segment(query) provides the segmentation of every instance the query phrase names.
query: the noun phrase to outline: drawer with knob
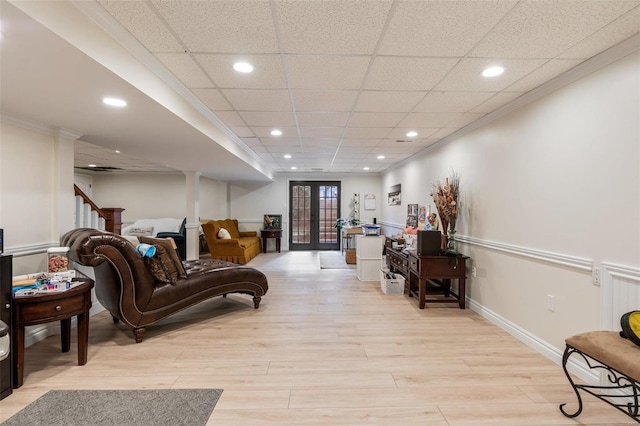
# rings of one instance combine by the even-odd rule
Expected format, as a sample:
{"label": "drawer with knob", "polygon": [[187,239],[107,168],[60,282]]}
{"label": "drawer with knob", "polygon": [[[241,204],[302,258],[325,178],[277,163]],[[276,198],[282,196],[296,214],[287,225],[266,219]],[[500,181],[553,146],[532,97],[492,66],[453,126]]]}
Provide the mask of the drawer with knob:
{"label": "drawer with knob", "polygon": [[86,304],[91,302],[81,293],[75,294],[71,293],[73,289],[68,292],[63,292],[57,295],[27,297],[16,299],[15,313],[16,321],[23,325],[30,325],[63,319],[85,312],[87,308]]}

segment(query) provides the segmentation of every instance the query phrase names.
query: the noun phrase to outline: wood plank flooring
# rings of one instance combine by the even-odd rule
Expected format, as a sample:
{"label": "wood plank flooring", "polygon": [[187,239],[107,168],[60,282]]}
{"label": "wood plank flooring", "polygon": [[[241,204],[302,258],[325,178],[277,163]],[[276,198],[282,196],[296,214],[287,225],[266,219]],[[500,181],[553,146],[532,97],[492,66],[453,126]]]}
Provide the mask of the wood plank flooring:
{"label": "wood plank flooring", "polygon": [[565,418],[557,408],[560,403],[569,402],[572,409],[577,401],[560,367],[468,309],[460,311],[455,303],[431,305],[420,311],[414,298],[383,295],[378,282],[359,282],[353,269],[320,270],[318,252],[263,253],[249,264],[268,275],[270,290],[256,311],[250,297],[237,295],[209,300],[148,328],[144,341],[135,345],[129,329],[113,323],[106,311],[91,317],[88,364],[78,367],[75,340],[69,353],[60,353],[59,336],[53,336],[26,349],[25,384],[0,403],[1,422],[51,389],[220,388],[225,390],[210,419],[210,425],[350,425],[373,424],[402,425],[632,425],[638,424],[595,398],[585,398],[585,408],[577,420]]}

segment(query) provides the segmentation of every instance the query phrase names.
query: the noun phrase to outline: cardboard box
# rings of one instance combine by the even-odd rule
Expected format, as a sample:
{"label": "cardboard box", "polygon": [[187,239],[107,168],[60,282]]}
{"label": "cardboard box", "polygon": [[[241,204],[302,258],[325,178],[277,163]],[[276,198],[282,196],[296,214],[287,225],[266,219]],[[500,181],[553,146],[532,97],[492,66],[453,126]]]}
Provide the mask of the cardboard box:
{"label": "cardboard box", "polygon": [[393,278],[386,278],[386,273],[390,271],[381,268],[380,273],[381,288],[384,294],[391,295],[403,295],[405,288],[405,278],[398,274],[393,274],[396,276]]}
{"label": "cardboard box", "polygon": [[345,259],[347,264],[356,264],[356,249],[346,249],[345,252]]}

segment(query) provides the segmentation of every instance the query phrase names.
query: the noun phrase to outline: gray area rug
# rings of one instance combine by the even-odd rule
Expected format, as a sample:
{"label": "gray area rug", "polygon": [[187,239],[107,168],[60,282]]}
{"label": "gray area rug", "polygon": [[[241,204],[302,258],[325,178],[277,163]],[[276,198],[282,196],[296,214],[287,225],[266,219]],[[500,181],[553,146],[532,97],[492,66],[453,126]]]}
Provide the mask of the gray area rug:
{"label": "gray area rug", "polygon": [[222,389],[165,389],[161,390],[54,390],[50,391],[7,420],[3,425],[63,425],[68,426],[83,425],[143,426],[154,425],[206,425],[209,418],[222,392]]}
{"label": "gray area rug", "polygon": [[337,252],[323,252],[319,253],[320,265],[320,269],[355,269],[356,265],[347,264],[344,256],[340,252],[336,251]]}

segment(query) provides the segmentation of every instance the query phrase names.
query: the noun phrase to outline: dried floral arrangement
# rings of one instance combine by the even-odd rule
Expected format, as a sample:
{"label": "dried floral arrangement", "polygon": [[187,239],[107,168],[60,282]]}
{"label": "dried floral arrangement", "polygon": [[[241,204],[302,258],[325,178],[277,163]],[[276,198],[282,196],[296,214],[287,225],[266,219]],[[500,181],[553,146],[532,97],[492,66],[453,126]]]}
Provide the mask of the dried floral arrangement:
{"label": "dried floral arrangement", "polygon": [[459,210],[459,199],[460,177],[454,170],[450,176],[446,178],[444,183],[440,182],[434,185],[432,194],[431,195],[434,201],[443,226],[443,230],[445,233],[450,230],[455,232],[456,221]]}

